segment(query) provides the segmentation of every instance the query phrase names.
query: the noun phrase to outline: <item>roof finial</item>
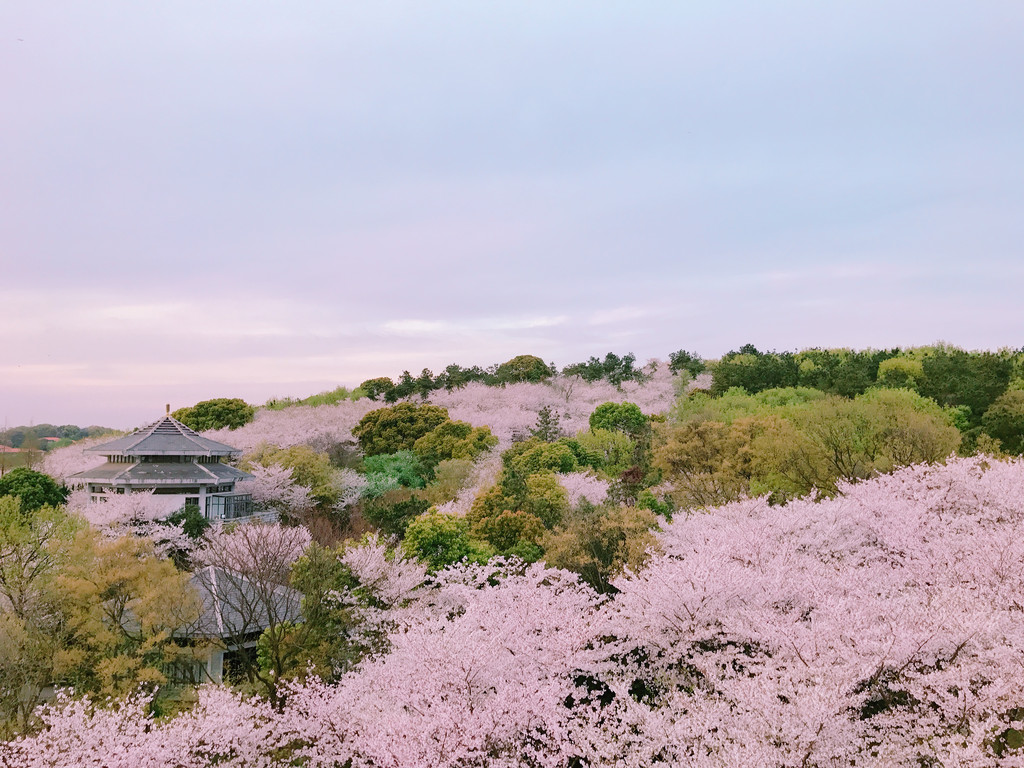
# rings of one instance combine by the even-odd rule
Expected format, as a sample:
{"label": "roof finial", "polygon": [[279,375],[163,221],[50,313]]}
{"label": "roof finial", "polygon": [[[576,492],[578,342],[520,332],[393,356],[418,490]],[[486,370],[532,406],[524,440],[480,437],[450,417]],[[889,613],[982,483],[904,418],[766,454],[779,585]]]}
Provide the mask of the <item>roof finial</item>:
{"label": "roof finial", "polygon": [[169,416],[170,414],[170,404],[166,404],[166,415]]}

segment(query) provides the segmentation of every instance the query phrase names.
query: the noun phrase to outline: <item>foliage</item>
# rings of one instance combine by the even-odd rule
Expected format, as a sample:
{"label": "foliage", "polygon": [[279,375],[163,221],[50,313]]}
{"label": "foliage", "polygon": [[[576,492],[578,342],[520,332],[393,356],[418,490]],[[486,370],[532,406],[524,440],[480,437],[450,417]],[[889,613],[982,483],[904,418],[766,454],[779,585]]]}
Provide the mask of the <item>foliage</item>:
{"label": "foliage", "polygon": [[423,488],[426,484],[427,470],[417,454],[407,450],[389,454],[379,454],[367,457],[364,462],[364,469],[368,476],[381,475],[394,480],[396,486],[402,486],[410,488]]}
{"label": "foliage", "polygon": [[618,477],[635,462],[636,444],[623,432],[599,428],[579,432],[576,439],[589,458],[588,464],[596,469],[605,477],[613,479]]}
{"label": "foliage", "polygon": [[468,485],[473,476],[474,465],[472,461],[467,459],[452,459],[441,461],[434,470],[434,477],[424,494],[430,503],[436,505],[445,503],[454,500],[462,489]]}
{"label": "foliage", "polygon": [[362,516],[378,530],[387,535],[403,537],[410,522],[429,508],[429,502],[413,490],[405,488],[389,489],[375,497],[364,500],[362,507]]}
{"label": "foliage", "polygon": [[569,510],[568,494],[553,472],[541,471],[528,475],[525,480],[525,496],[519,506],[524,511],[535,516],[548,528],[552,528],[558,524]]}
{"label": "foliage", "polygon": [[467,422],[447,420],[414,442],[413,451],[431,471],[443,460],[460,459],[471,460],[497,444],[497,440],[486,426],[474,428]]}
{"label": "foliage", "polygon": [[520,510],[504,510],[493,516],[466,518],[470,521],[472,537],[488,543],[498,555],[518,554],[523,553],[528,556],[522,559],[537,560],[544,550],[538,545],[546,530],[544,522],[535,514]]}
{"label": "foliage", "polygon": [[557,411],[546,405],[538,409],[537,419],[536,423],[530,432],[531,436],[543,442],[554,442],[564,435],[560,427],[560,417]]}
{"label": "foliage", "polygon": [[385,398],[395,389],[395,383],[388,377],[379,377],[366,380],[359,385],[358,389],[365,393],[366,398],[376,401]]}
{"label": "foliage", "polygon": [[636,357],[631,353],[621,357],[613,353],[609,352],[603,360],[596,357],[590,357],[586,362],[567,365],[562,371],[562,376],[579,376],[584,380],[590,382],[604,380],[615,386],[620,386],[627,381],[644,382],[648,376],[640,369],[634,367]]}
{"label": "foliage", "polygon": [[293,565],[290,584],[302,593],[301,608],[303,620],[301,629],[291,628],[293,644],[299,647],[299,652],[294,655],[286,672],[287,677],[300,678],[313,674],[325,680],[337,678],[359,660],[367,650],[361,642],[356,631],[361,622],[358,602],[353,595],[359,586],[359,580],[348,565],[342,561],[343,550],[331,550],[312,543]]}
{"label": "foliage", "polygon": [[583,506],[562,526],[548,533],[541,542],[547,563],[552,567],[563,568],[577,573],[600,594],[612,589],[611,580],[623,573],[624,569],[639,570],[649,558],[657,543],[650,529],[657,527],[657,519],[649,510],[625,507],[609,508]]}
{"label": "foliage", "polygon": [[26,513],[37,510],[44,506],[59,506],[65,503],[67,496],[67,489],[59,486],[53,478],[46,474],[24,467],[20,467],[12,470],[0,478],[0,497],[11,496],[19,499],[22,508]]}
{"label": "foliage", "polygon": [[926,398],[906,390],[875,389],[851,400],[833,396],[808,398],[798,389],[787,389],[774,396],[771,390],[751,396],[735,390],[715,400],[697,394],[679,406],[674,424],[662,426],[653,462],[671,485],[674,502],[684,509],[719,505],[748,494],[771,494],[774,501],[810,493],[835,494],[840,480],[853,481],[914,463],[942,460],[958,447],[961,434],[950,424],[950,414]]}
{"label": "foliage", "polygon": [[401,547],[407,556],[415,557],[427,564],[429,570],[435,571],[465,559],[474,562],[486,562],[494,551],[473,542],[469,535],[469,525],[466,519],[434,512],[428,512],[419,516],[408,524]]}
{"label": "foliage", "polygon": [[601,429],[620,432],[636,439],[648,431],[650,427],[649,419],[642,412],[638,406],[633,403],[627,402],[617,403],[609,402],[598,406],[592,414],[589,421],[591,430]]}
{"label": "foliage", "polygon": [[1007,388],[1013,368],[1013,360],[992,352],[970,353],[955,348],[937,347],[927,351],[922,361],[923,375],[919,388],[921,394],[934,400],[942,406],[965,406],[970,409],[968,414],[971,426],[979,426],[986,410]]}
{"label": "foliage", "polygon": [[225,428],[236,429],[252,421],[255,415],[255,409],[240,398],[219,398],[199,402],[194,406],[177,409],[170,415],[186,426],[198,432]]}
{"label": "foliage", "polygon": [[418,405],[410,403],[400,403],[394,406],[373,410],[366,414],[352,430],[352,434],[357,438],[362,449],[367,456],[395,453],[404,450],[412,450],[417,440],[448,420],[448,411],[441,407],[430,405]]}
{"label": "foliage", "polygon": [[184,533],[191,539],[200,539],[210,527],[211,523],[202,513],[197,505],[187,504],[182,509],[175,512],[166,518],[166,523],[170,525],[181,525]]}
{"label": "foliage", "polygon": [[495,373],[496,378],[502,383],[519,382],[540,382],[548,379],[557,372],[555,368],[546,364],[541,358],[531,355],[519,355],[497,366]]}
{"label": "foliage", "polygon": [[918,390],[924,377],[924,368],[921,360],[908,357],[899,356],[886,359],[879,364],[877,375],[877,381],[879,385],[892,388]]}
{"label": "foliage", "polygon": [[703,359],[699,355],[683,350],[679,350],[669,354],[669,369],[675,375],[683,371],[687,372],[690,377],[694,378],[705,371],[707,366]]}
{"label": "foliage", "polygon": [[548,444],[532,438],[514,445],[502,454],[502,461],[507,476],[522,480],[528,475],[539,471],[570,472],[578,470],[578,459],[570,441],[563,439]]}
{"label": "foliage", "polygon": [[68,631],[64,618],[70,609],[65,596],[57,587],[58,575],[70,557],[70,548],[76,534],[83,526],[82,520],[67,515],[61,508],[41,507],[28,516],[14,496],[0,497],[0,644],[0,734],[12,727],[22,729],[30,723],[33,709],[39,702],[43,689],[52,682],[59,667],[57,660],[68,641]]}
{"label": "foliage", "polygon": [[1000,441],[1003,450],[1011,454],[1019,454],[1024,452],[1024,391],[1017,389],[1011,389],[999,396],[986,411],[982,419],[982,426],[986,434]]}
{"label": "foliage", "polygon": [[195,660],[192,652],[174,641],[175,635],[199,617],[200,599],[188,582],[188,575],[178,571],[170,561],[157,558],[151,540],[128,536],[108,541],[89,530],[78,533],[70,549],[68,560],[58,577],[58,584],[71,606],[67,619],[74,637],[58,656],[62,669],[55,682],[73,687],[80,692],[122,697],[142,685],[155,686],[167,681],[163,670],[172,662]]}
{"label": "foliage", "polygon": [[732,388],[739,387],[751,393],[755,393],[767,389],[798,386],[799,365],[792,353],[762,353],[750,344],[742,346],[739,351],[730,351],[712,366],[713,379],[710,391],[714,395],[720,395]]}

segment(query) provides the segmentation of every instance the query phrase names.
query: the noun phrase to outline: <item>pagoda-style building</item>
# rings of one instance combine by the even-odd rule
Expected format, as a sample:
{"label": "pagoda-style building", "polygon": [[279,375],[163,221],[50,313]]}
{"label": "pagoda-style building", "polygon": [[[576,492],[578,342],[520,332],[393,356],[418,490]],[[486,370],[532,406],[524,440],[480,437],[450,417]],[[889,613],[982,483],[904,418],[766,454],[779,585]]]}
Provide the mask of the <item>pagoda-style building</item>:
{"label": "pagoda-style building", "polygon": [[87,486],[92,502],[101,502],[111,495],[146,491],[157,495],[180,497],[181,507],[193,503],[211,521],[234,519],[252,516],[252,496],[234,491],[236,481],[252,478],[250,474],[224,463],[241,455],[241,450],[204,437],[168,415],[154,423],[115,440],[85,450],[106,456],[107,462],[93,469],[71,475],[69,479]]}

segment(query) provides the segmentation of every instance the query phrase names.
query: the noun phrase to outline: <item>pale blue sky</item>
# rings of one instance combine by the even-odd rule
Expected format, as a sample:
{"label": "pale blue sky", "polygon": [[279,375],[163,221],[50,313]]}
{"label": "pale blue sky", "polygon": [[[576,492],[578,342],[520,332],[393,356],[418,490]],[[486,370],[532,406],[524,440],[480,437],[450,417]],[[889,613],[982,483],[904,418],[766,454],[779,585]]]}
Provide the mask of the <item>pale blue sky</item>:
{"label": "pale blue sky", "polygon": [[764,348],[915,345],[941,339],[974,349],[1024,345],[1024,46],[1024,3],[1013,2],[513,2],[74,2],[6,0],[0,7],[0,301],[0,420],[134,426],[174,407],[210,397],[241,396],[256,402],[454,362],[485,365],[530,352],[562,365],[611,351],[661,358],[681,347],[712,357],[750,341]]}

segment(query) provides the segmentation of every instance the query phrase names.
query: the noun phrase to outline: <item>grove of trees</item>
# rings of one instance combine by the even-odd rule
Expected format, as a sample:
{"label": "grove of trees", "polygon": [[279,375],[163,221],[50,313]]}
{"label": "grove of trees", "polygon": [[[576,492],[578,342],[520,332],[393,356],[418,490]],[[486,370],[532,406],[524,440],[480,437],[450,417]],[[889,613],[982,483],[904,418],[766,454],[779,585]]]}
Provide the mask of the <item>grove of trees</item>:
{"label": "grove of trees", "polygon": [[[1024,547],[1018,534],[1024,509],[1024,351],[970,352],[942,344],[910,349],[762,352],[749,344],[714,361],[680,349],[665,364],[612,353],[561,369],[527,354],[486,369],[450,366],[443,374],[370,379],[355,389],[268,404],[237,424],[218,417],[194,427],[244,450],[241,464],[254,478],[239,486],[281,522],[210,529],[194,509],[166,510],[157,496],[129,495],[96,508],[61,484],[88,459],[78,444],[47,454],[39,472],[8,472],[0,490],[0,765],[35,766],[112,762],[190,766],[649,766],[1024,766],[1024,702],[1020,702]],[[237,579],[231,616],[239,645],[258,631],[259,639],[231,658],[225,685],[194,688],[171,673],[201,657],[206,642],[184,628],[196,626],[207,579]]]}

